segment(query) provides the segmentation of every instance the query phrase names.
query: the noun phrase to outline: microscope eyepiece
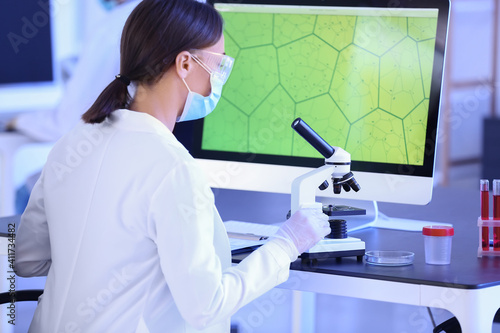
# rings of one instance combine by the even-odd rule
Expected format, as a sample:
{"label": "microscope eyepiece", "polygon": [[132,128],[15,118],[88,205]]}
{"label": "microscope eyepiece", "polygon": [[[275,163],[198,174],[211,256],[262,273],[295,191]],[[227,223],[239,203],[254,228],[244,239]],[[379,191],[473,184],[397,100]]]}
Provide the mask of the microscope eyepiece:
{"label": "microscope eyepiece", "polygon": [[310,144],[321,154],[326,158],[330,158],[334,153],[335,149],[331,146],[320,136],[306,123],[300,118],[296,118],[292,123],[291,127],[300,135]]}

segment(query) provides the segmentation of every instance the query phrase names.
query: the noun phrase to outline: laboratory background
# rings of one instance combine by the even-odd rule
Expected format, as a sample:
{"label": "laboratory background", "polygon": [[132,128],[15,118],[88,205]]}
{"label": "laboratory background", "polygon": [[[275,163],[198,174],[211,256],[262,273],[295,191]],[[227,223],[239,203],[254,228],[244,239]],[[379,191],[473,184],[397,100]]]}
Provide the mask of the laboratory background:
{"label": "laboratory background", "polygon": [[[479,208],[479,181],[483,178],[489,179],[500,178],[500,131],[499,40],[500,0],[451,0],[451,6],[442,94],[434,178],[434,188],[459,193],[477,192],[477,205]],[[19,114],[54,108],[60,101],[86,44],[109,13],[98,0],[51,0],[51,14],[53,61],[56,70],[53,84],[25,86],[22,90],[0,83],[0,126],[6,126],[11,119]],[[313,322],[314,332],[378,332],[391,333],[432,332],[433,327],[451,318],[455,315],[444,309],[363,299],[317,293],[314,297]],[[9,132],[0,133],[0,216],[16,215],[16,196],[22,196],[22,189],[42,167],[53,143],[34,139],[18,133],[14,136]],[[297,310],[295,300],[297,296],[293,290],[276,288],[243,308],[232,317],[232,330],[239,333],[298,332],[293,326],[297,312],[312,310],[302,308]],[[223,219],[232,219],[235,211],[257,209],[289,200],[287,195],[254,192],[245,197],[245,202],[238,201],[239,192],[217,188],[215,198]],[[16,326],[7,328],[14,332],[26,332],[37,302],[23,302],[16,305]],[[37,40],[37,34],[42,34],[44,27],[43,14],[25,32],[30,36],[17,44],[20,48]],[[44,278],[17,278],[16,289],[32,289],[43,288]],[[277,211],[269,220],[283,221],[286,216]],[[37,1],[41,13],[45,13],[48,0]],[[454,295],[442,295],[443,302],[453,302]],[[500,315],[499,322],[493,324],[493,332],[500,332]],[[0,77],[2,72],[9,64],[4,62],[0,66]],[[500,261],[494,264],[500,277]],[[394,210],[406,210],[403,204]],[[453,246],[460,246],[455,236]],[[486,258],[491,262],[500,258]],[[479,210],[471,215],[479,216]],[[460,211],[458,204],[454,209]],[[478,221],[469,221],[474,225]],[[24,21],[20,20],[20,28]]]}

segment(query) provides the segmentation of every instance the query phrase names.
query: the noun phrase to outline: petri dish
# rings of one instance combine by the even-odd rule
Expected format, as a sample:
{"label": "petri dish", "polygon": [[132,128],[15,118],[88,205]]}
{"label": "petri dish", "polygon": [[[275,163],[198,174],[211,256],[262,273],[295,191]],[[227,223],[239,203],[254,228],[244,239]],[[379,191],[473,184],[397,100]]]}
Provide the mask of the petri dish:
{"label": "petri dish", "polygon": [[367,251],[365,254],[365,259],[366,263],[374,265],[385,266],[403,266],[412,264],[414,260],[414,253],[407,251]]}

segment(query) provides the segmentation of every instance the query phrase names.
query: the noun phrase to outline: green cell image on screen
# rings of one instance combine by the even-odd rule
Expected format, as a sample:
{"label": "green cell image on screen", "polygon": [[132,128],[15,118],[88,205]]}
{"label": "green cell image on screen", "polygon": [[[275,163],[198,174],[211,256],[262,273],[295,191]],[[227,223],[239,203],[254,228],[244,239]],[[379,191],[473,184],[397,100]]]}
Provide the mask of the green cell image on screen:
{"label": "green cell image on screen", "polygon": [[291,129],[290,125],[295,118],[300,117],[331,145],[341,147],[351,153],[352,160],[374,162],[423,165],[424,151],[437,22],[437,17],[412,17],[285,14],[222,12],[225,22],[225,52],[236,59],[233,71],[223,90],[221,99],[215,111],[205,119],[201,149],[208,150],[321,158],[320,154]]}

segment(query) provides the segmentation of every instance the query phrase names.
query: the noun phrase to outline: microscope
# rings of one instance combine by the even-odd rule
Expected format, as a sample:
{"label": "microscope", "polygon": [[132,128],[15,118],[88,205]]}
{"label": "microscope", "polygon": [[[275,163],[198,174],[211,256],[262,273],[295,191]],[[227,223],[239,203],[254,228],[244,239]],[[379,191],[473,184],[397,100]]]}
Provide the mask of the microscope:
{"label": "microscope", "polygon": [[[333,190],[335,194],[340,194],[342,190],[347,191],[353,190],[356,192],[360,190],[360,186],[356,181],[353,174],[350,170],[351,161],[350,154],[346,151],[339,147],[332,147],[300,118],[298,118],[292,122],[292,128],[300,135],[320,153],[325,157],[325,165],[296,178],[292,183],[291,198],[291,214],[295,213],[301,206],[316,207],[326,213],[322,204],[316,201],[316,189],[324,190],[329,187],[328,179],[331,179]],[[365,243],[359,239],[347,236],[346,220],[334,219],[330,218],[329,221],[332,232],[312,248],[301,254],[301,258],[306,261],[329,258],[338,258],[350,256],[356,256],[358,261],[361,261],[365,253]]]}

